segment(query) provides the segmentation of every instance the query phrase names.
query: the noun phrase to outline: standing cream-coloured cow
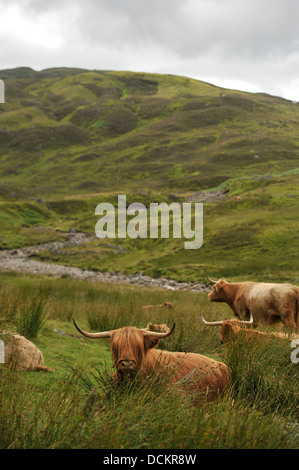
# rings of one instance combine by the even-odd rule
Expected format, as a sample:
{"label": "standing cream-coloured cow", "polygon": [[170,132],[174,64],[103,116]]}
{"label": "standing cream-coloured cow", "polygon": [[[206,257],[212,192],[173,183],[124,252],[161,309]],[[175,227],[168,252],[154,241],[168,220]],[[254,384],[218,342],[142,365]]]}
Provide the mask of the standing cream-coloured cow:
{"label": "standing cream-coloured cow", "polygon": [[208,296],[209,300],[213,302],[226,302],[230,307],[236,316],[241,320],[248,320],[251,312],[253,316],[254,324],[262,323],[273,324],[280,321],[293,332],[299,332],[299,315],[298,311],[299,299],[299,287],[288,283],[287,284],[250,282],[230,283],[223,280],[215,281],[209,278],[207,279],[214,284],[212,290]]}

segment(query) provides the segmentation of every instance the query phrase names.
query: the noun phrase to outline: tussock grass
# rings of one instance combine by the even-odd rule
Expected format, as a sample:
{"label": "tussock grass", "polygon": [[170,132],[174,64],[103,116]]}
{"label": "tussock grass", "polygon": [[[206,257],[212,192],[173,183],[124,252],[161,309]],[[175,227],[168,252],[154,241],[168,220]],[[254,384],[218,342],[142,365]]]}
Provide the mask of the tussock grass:
{"label": "tussock grass", "polygon": [[0,448],[52,448],[59,447],[63,441],[63,447],[69,447],[73,444],[67,441],[65,434],[67,429],[75,434],[81,419],[80,413],[77,414],[79,403],[79,390],[71,376],[60,382],[58,391],[54,384],[49,386],[40,393],[36,387],[33,393],[30,393],[25,374],[17,374],[10,370],[1,370],[0,377],[0,420],[1,424],[0,443]]}
{"label": "tussock grass", "polygon": [[[22,376],[11,377],[12,372],[8,371],[0,376],[2,405],[0,409],[1,434],[0,443],[1,448],[81,448],[124,449],[130,448],[143,449],[160,449],[179,448],[183,449],[212,448],[275,448],[286,449],[296,446],[296,435],[294,428],[277,415],[266,415],[256,406],[248,406],[245,400],[236,400],[229,393],[220,400],[210,403],[203,402],[200,407],[194,407],[187,396],[183,398],[173,390],[167,390],[161,378],[152,377],[145,383],[125,383],[118,387],[112,382],[109,369],[100,371],[84,371],[83,377],[78,369],[72,373],[56,387],[52,386],[41,395],[31,396],[29,402],[25,398],[26,383]],[[13,392],[6,386],[12,379],[15,383]]]}
{"label": "tussock grass", "polygon": [[15,321],[17,328],[18,332],[23,335],[29,339],[34,339],[45,324],[46,319],[45,314],[44,308],[47,296],[47,293],[41,290],[28,302],[21,305],[17,316]]}
{"label": "tussock grass", "polygon": [[15,320],[20,302],[20,296],[19,292],[16,294],[11,286],[5,284],[0,287],[0,330],[4,326],[11,326]]}
{"label": "tussock grass", "polygon": [[129,316],[126,308],[112,306],[108,305],[104,305],[99,313],[98,306],[91,308],[88,314],[88,323],[92,331],[93,330],[104,331],[113,330],[121,327],[126,323],[134,325],[136,317],[134,317],[132,313]]}
{"label": "tussock grass", "polygon": [[292,350],[290,346],[291,341],[280,342],[274,339],[270,342],[259,341],[255,342],[248,342],[244,337],[240,337],[239,341],[231,344],[226,350],[226,360],[233,372],[233,389],[237,396],[247,401],[248,405],[258,407],[265,412],[274,413],[278,413],[284,416],[290,416],[299,423],[299,396],[298,392],[299,374],[298,364],[293,364],[290,357]]}

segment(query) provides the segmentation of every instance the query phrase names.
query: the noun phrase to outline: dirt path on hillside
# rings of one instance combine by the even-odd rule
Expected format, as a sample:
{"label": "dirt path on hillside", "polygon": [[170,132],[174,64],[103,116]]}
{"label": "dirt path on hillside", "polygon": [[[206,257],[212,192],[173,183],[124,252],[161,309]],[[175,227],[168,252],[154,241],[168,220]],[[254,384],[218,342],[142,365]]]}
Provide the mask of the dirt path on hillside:
{"label": "dirt path on hillside", "polygon": [[11,250],[0,250],[0,271],[13,271],[50,276],[57,278],[64,276],[69,276],[75,279],[79,279],[117,284],[122,284],[137,285],[145,287],[151,286],[171,290],[187,290],[207,292],[211,289],[206,284],[195,283],[185,283],[163,278],[154,278],[141,274],[132,275],[112,272],[101,272],[89,270],[57,264],[37,261],[30,259],[30,256],[41,251],[46,250],[54,251],[63,249],[64,247],[77,245],[96,240],[96,236],[92,234],[76,233],[69,233],[66,240],[53,242]]}

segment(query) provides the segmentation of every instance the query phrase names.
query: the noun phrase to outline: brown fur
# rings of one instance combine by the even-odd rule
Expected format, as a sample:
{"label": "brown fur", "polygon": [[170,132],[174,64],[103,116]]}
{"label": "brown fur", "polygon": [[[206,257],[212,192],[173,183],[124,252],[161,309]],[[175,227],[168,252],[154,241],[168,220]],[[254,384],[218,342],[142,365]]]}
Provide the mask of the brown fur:
{"label": "brown fur", "polygon": [[[170,373],[169,378],[169,383],[176,383],[182,381],[180,388],[185,391],[203,394],[209,398],[214,398],[220,394],[231,381],[231,374],[230,369],[226,365],[199,354],[178,352],[171,352],[154,349],[159,344],[159,339],[143,335],[141,330],[131,327],[126,327],[114,331],[110,338],[112,358],[117,370],[114,377],[118,380],[123,380],[124,372],[120,366],[121,361],[134,361],[135,365],[135,369],[141,372],[142,376],[150,375],[154,370],[158,371],[167,369]],[[190,377],[186,378],[189,373]]]}
{"label": "brown fur", "polygon": [[170,329],[166,324],[154,324],[148,323],[146,328],[144,328],[148,331],[152,331],[166,333],[171,330]]}
{"label": "brown fur", "polygon": [[290,335],[283,333],[271,333],[263,332],[253,329],[247,329],[243,323],[233,320],[229,320],[223,322],[219,329],[221,343],[226,343],[233,339],[237,339],[242,333],[247,339],[254,340],[261,340],[270,341],[274,339],[278,339],[280,341],[284,341],[294,339],[298,337],[297,335]]}
{"label": "brown fur", "polygon": [[52,369],[43,365],[44,363],[44,359],[41,351],[30,341],[23,336],[15,333],[7,332],[2,332],[1,337],[4,342],[5,346],[5,365],[13,369],[20,371],[24,371],[41,370],[49,372],[53,370]]}
{"label": "brown fur", "polygon": [[208,295],[209,301],[225,302],[229,305],[236,316],[242,320],[248,320],[251,312],[256,326],[259,322],[271,324],[281,321],[291,330],[299,332],[299,316],[298,312],[299,294],[299,288],[291,284],[260,283],[254,282],[230,283],[223,280],[219,280],[213,287],[212,292]]}
{"label": "brown fur", "polygon": [[171,302],[164,302],[161,304],[155,305],[151,305],[143,306],[142,309],[149,309],[157,307],[160,308],[166,307],[167,308],[171,308],[172,310],[173,306]]}

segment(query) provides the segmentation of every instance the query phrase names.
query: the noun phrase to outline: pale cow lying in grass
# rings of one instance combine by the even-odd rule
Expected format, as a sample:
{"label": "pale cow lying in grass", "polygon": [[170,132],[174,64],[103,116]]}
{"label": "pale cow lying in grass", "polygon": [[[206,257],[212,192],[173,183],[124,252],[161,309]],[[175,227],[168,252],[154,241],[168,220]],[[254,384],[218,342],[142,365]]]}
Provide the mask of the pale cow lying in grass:
{"label": "pale cow lying in grass", "polygon": [[8,367],[20,371],[29,371],[40,370],[48,372],[52,372],[51,368],[44,366],[44,360],[42,352],[30,341],[23,336],[15,333],[2,331],[0,337],[4,344],[4,364]]}

